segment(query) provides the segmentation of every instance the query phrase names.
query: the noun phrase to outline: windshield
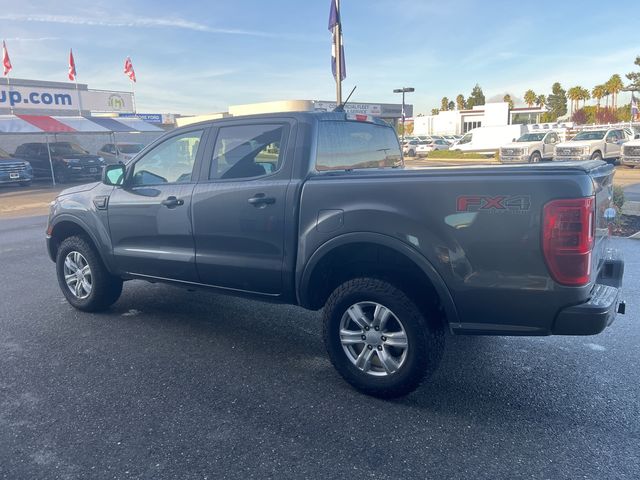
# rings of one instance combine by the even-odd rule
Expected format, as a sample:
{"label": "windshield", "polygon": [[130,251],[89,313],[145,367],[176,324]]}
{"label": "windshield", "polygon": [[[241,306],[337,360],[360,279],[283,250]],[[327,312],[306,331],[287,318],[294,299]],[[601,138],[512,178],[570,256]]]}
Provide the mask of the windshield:
{"label": "windshield", "polygon": [[524,134],[519,138],[518,138],[517,142],[525,142],[542,141],[545,135],[545,133],[526,133],[528,134]]}
{"label": "windshield", "polygon": [[72,154],[81,155],[88,154],[88,152],[78,145],[74,143],[66,142],[62,142],[58,143],[54,143],[50,145],[50,149],[53,154],[60,155],[67,155]]}
{"label": "windshield", "polygon": [[581,132],[576,135],[572,140],[573,141],[588,140],[601,140],[605,137],[606,131],[592,131],[590,132]]}
{"label": "windshield", "polygon": [[0,150],[0,159],[6,159],[11,158],[10,154],[2,149],[1,147]]}
{"label": "windshield", "polygon": [[134,154],[139,152],[143,149],[144,145],[142,144],[118,144],[118,149],[121,153],[130,154]]}

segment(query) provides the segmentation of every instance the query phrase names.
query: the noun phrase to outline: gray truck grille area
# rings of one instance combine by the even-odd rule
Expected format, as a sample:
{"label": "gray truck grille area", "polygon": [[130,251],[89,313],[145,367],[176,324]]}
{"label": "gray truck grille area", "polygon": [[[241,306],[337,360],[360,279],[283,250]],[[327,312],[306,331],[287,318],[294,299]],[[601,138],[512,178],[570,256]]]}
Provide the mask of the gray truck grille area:
{"label": "gray truck grille area", "polygon": [[627,146],[623,147],[623,154],[627,156],[640,156],[640,146]]}
{"label": "gray truck grille area", "polygon": [[558,148],[555,153],[559,156],[573,156],[580,155],[584,152],[582,148],[574,148],[566,147],[564,148]]}
{"label": "gray truck grille area", "polygon": [[26,170],[26,166],[23,164],[16,164],[14,163],[4,164],[0,161],[0,173],[20,173]]}
{"label": "gray truck grille area", "polygon": [[501,149],[502,156],[516,156],[521,155],[523,154],[523,150],[519,148],[505,148]]}

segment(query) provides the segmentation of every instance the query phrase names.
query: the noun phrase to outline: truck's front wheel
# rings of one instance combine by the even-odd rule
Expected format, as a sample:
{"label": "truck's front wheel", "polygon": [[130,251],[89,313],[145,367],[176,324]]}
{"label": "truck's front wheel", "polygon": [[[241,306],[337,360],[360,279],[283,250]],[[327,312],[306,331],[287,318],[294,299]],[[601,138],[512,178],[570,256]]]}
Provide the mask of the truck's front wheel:
{"label": "truck's front wheel", "polygon": [[347,382],[364,393],[383,398],[391,398],[405,395],[416,389],[423,379],[435,371],[444,350],[444,335],[442,327],[435,319],[426,318],[420,308],[404,292],[388,282],[372,278],[358,278],[343,283],[330,295],[324,310],[324,340],[330,358],[334,366]]}
{"label": "truck's front wheel", "polygon": [[117,301],[121,294],[123,285],[123,281],[119,278],[113,276],[107,271],[98,254],[88,240],[81,236],[71,236],[62,242],[57,252],[56,267],[58,280],[61,290],[70,304],[80,310],[91,312],[104,310]]}

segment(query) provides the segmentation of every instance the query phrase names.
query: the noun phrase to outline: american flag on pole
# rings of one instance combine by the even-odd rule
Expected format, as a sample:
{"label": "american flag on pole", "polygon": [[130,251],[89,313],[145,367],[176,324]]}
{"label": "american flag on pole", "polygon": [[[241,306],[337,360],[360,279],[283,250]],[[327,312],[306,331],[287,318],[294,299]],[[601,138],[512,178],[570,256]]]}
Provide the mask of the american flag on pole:
{"label": "american flag on pole", "polygon": [[332,56],[331,63],[333,76],[337,81],[336,74],[337,76],[336,60],[339,44],[340,52],[340,80],[344,80],[346,77],[346,68],[342,35],[341,28],[341,20],[337,4],[337,0],[331,0],[330,14],[328,28],[332,33]]}
{"label": "american flag on pole", "polygon": [[7,76],[12,67],[9,56],[5,41],[3,41],[2,48],[2,63],[4,71],[4,76]]}
{"label": "american flag on pole", "polygon": [[130,58],[128,57],[127,57],[124,64],[124,73],[128,76],[131,81],[136,82],[136,77],[134,69]]}
{"label": "american flag on pole", "polygon": [[76,72],[76,68],[74,59],[72,49],[70,49],[69,58],[69,63],[68,76],[69,80],[74,81],[75,81],[77,76]]}

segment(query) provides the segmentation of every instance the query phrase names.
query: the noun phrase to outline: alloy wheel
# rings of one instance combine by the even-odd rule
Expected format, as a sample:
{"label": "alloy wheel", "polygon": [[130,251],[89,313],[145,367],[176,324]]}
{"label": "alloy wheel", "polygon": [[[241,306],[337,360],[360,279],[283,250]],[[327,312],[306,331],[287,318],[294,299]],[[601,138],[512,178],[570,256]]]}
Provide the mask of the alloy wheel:
{"label": "alloy wheel", "polygon": [[407,334],[404,327],[398,318],[390,309],[379,303],[367,301],[363,301],[350,306],[343,315],[340,324],[340,341],[345,353],[353,365],[361,371],[369,375],[378,376],[386,376],[391,375],[399,370],[405,362],[409,347]]}
{"label": "alloy wheel", "polygon": [[90,267],[85,257],[79,251],[70,251],[65,258],[63,270],[64,278],[68,288],[75,297],[79,299],[86,299],[91,293],[93,285],[93,279]]}

